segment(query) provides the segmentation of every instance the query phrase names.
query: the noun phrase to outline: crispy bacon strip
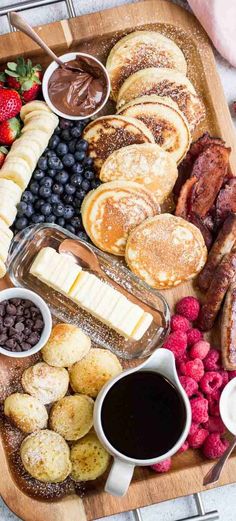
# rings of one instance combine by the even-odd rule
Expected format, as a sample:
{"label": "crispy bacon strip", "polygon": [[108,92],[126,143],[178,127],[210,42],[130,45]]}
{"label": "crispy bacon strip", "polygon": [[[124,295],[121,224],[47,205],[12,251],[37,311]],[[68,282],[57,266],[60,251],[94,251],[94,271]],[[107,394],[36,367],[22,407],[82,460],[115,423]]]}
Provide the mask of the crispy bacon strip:
{"label": "crispy bacon strip", "polygon": [[236,178],[229,180],[225,186],[221,189],[217,198],[216,205],[216,228],[222,225],[222,224],[229,214],[232,212],[236,213]]}
{"label": "crispy bacon strip", "polygon": [[176,205],[175,215],[183,218],[186,219],[188,218],[189,208],[189,201],[191,197],[192,190],[194,185],[197,180],[197,178],[193,177],[189,179],[188,179],[182,187],[178,200],[177,207]]}

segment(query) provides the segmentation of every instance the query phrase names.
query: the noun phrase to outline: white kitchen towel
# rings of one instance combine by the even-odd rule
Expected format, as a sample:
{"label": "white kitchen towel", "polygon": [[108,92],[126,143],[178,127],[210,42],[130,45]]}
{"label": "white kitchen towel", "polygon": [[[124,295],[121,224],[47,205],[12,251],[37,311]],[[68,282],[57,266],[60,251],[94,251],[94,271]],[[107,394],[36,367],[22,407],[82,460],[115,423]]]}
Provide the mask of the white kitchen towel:
{"label": "white kitchen towel", "polygon": [[187,0],[194,13],[208,34],[216,48],[225,59],[236,68],[236,0]]}

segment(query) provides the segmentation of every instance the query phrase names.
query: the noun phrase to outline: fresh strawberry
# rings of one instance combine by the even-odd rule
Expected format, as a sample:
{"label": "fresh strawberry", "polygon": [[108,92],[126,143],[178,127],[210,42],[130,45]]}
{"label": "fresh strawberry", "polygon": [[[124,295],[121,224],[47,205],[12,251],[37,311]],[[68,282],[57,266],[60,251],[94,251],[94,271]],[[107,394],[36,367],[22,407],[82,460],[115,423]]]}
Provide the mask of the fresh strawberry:
{"label": "fresh strawberry", "polygon": [[5,73],[3,72],[1,72],[0,75],[0,88],[4,86],[5,85],[6,77]]}
{"label": "fresh strawberry", "polygon": [[7,82],[9,86],[19,91],[21,95],[22,99],[25,103],[36,99],[39,94],[41,90],[41,80],[42,78],[41,65],[37,64],[38,65],[33,66],[30,58],[25,61],[23,57],[19,57],[16,62],[7,62],[7,69],[5,70],[7,77]]}
{"label": "fresh strawberry", "polygon": [[22,106],[22,102],[19,93],[16,91],[11,89],[1,88],[0,91],[0,122],[6,121],[6,120],[10,119],[19,114],[20,111]]}
{"label": "fresh strawberry", "polygon": [[4,147],[0,147],[0,168],[1,168],[5,160],[6,156],[8,152],[8,150]]}
{"label": "fresh strawberry", "polygon": [[14,117],[10,119],[1,123],[0,124],[0,143],[6,145],[11,145],[18,135],[19,135],[20,131],[20,123],[18,119]]}

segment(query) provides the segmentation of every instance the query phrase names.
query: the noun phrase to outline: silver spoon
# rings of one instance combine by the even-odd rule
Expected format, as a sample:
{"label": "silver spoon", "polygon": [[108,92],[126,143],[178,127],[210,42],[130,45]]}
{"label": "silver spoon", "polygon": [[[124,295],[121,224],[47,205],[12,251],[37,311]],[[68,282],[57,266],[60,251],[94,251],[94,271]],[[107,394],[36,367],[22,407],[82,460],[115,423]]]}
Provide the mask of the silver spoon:
{"label": "silver spoon", "polygon": [[40,37],[30,26],[23,17],[15,12],[11,12],[9,15],[11,25],[25,34],[29,37],[43,49],[61,68],[78,72],[85,72],[78,67],[74,67],[65,63],[61,60],[58,57],[47,45]]}
{"label": "silver spoon", "polygon": [[220,458],[213,466],[204,478],[203,483],[203,485],[208,485],[217,482],[219,479],[224,466],[228,459],[228,458],[232,452],[236,445],[236,436],[235,436],[230,444],[228,448],[225,452]]}

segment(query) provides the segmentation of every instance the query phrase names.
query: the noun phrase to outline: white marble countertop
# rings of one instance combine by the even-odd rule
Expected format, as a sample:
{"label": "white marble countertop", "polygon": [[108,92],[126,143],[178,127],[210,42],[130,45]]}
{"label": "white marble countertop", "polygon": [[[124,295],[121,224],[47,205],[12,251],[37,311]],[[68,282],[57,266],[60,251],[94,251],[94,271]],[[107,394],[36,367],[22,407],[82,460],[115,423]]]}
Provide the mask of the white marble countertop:
{"label": "white marble countertop", "polygon": [[[192,496],[180,498],[144,508],[142,509],[143,521],[175,521],[196,515],[196,507]],[[203,492],[202,496],[206,512],[212,511],[218,509],[221,521],[236,521],[236,484],[234,484]],[[223,86],[226,98],[231,109],[232,103],[236,98],[236,69],[232,67],[215,52],[217,66]],[[65,3],[61,2],[53,6],[49,6],[34,9],[34,25],[38,25],[52,21],[59,20],[67,17]],[[77,16],[91,12],[101,10],[118,5],[128,3],[128,0],[73,0]],[[10,512],[0,498],[0,521],[21,521],[15,515]],[[106,521],[134,521],[134,516],[132,512],[109,517]],[[13,3],[20,5],[22,0],[0,0],[0,7],[6,7]],[[8,31],[8,25],[6,19],[2,18],[0,22],[0,34]],[[24,11],[24,15],[28,20],[30,24],[32,20],[32,10]],[[186,7],[186,0],[171,0],[185,7]],[[236,116],[232,114],[235,127],[236,127]],[[138,0],[129,0],[130,3]]]}

